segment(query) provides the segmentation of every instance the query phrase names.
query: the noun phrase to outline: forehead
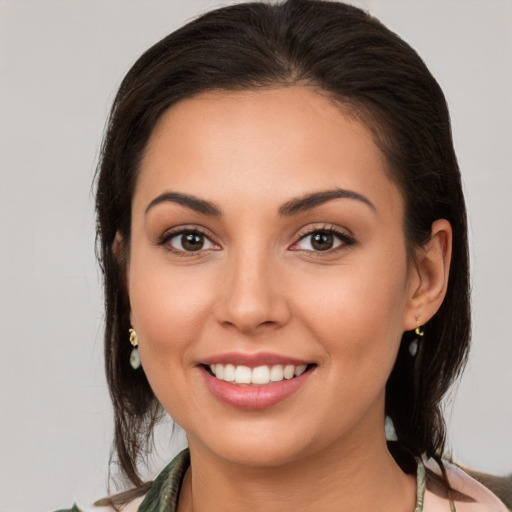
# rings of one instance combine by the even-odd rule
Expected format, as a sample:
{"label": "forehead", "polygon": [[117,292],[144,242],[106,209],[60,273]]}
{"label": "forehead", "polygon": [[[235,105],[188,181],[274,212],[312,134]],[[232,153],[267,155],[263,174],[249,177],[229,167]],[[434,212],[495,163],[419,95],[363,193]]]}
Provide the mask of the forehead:
{"label": "forehead", "polygon": [[389,178],[386,158],[373,141],[372,134],[363,123],[347,113],[337,103],[302,85],[277,88],[236,92],[217,91],[204,93],[177,103],[166,111],[155,126],[142,160],[136,193],[147,201],[166,189],[192,193],[208,199],[233,201],[233,193],[245,200],[273,199],[277,202],[283,202],[289,197],[324,189],[338,187],[361,191],[373,197],[376,203],[400,202],[399,192]]}

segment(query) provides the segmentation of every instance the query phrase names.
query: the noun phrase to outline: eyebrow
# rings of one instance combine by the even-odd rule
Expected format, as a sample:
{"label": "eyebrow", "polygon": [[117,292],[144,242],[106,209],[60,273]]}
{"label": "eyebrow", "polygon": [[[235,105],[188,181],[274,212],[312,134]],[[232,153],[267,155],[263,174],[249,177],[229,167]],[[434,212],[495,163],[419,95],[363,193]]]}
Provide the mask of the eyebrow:
{"label": "eyebrow", "polygon": [[285,203],[279,210],[279,214],[282,216],[292,216],[314,208],[334,199],[343,198],[359,201],[369,206],[372,210],[376,211],[376,208],[368,198],[361,194],[351,190],[336,188],[336,189],[321,191],[305,195],[291,200]]}
{"label": "eyebrow", "polygon": [[[371,201],[363,195],[351,190],[336,188],[336,189],[321,191],[308,194],[288,201],[281,206],[279,210],[279,216],[293,216],[321,205],[327,202],[335,199],[344,198],[359,201],[369,206],[372,210],[376,211],[375,207]],[[192,195],[176,192],[165,192],[152,200],[146,208],[145,215],[151,209],[157,205],[166,202],[171,202],[176,203],[191,209],[201,214],[211,216],[220,217],[222,214],[221,210],[213,203],[196,197]]]}
{"label": "eyebrow", "polygon": [[152,200],[146,208],[145,213],[146,214],[154,207],[159,204],[166,202],[171,202],[179,204],[204,215],[214,216],[217,217],[221,216],[221,212],[219,208],[210,202],[191,195],[177,192],[165,192]]}

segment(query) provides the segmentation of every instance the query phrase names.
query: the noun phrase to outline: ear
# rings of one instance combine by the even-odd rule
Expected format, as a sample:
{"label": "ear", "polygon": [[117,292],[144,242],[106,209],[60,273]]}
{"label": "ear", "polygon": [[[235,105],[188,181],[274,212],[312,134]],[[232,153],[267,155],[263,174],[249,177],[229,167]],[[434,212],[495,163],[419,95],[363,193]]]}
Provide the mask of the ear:
{"label": "ear", "polygon": [[431,237],[428,243],[416,251],[415,260],[411,265],[408,286],[408,304],[404,319],[404,331],[412,330],[428,322],[440,307],[446,294],[450,265],[452,246],[452,231],[450,223],[444,219],[439,219],[432,224]]}
{"label": "ear", "polygon": [[124,241],[121,232],[117,231],[113,242],[111,247],[112,253],[115,259],[119,265],[124,265],[125,261],[124,260]]}

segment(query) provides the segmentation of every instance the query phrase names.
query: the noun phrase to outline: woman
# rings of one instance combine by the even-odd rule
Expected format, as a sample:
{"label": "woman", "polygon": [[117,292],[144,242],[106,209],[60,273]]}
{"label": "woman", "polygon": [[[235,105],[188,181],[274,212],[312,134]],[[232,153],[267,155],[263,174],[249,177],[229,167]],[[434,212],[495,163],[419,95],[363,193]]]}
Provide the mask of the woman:
{"label": "woman", "polygon": [[[497,497],[462,471],[442,461],[446,432],[440,402],[466,362],[470,330],[466,213],[444,94],[415,52],[379,22],[354,7],[332,2],[294,0],[281,4],[245,4],[212,11],[149,48],[128,73],[114,103],[98,173],[97,204],[100,259],[105,278],[107,375],[115,410],[115,448],[119,464],[136,489],[111,501],[113,505],[127,503],[125,510],[199,512],[206,510],[380,510],[385,511],[506,510]],[[186,431],[189,449],[178,456],[153,484],[144,485],[136,467],[164,410]],[[397,441],[387,444],[384,429],[386,415],[393,423]]]}

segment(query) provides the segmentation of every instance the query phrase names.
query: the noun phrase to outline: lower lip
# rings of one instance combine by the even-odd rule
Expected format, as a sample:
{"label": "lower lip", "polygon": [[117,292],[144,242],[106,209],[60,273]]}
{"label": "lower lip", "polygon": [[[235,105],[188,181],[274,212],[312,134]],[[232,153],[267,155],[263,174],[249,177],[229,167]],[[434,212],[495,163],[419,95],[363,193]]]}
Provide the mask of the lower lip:
{"label": "lower lip", "polygon": [[300,389],[304,384],[311,374],[310,370],[297,377],[287,380],[266,384],[268,385],[242,385],[230,383],[216,378],[209,373],[205,368],[201,367],[201,372],[209,389],[213,395],[221,401],[233,407],[244,409],[261,409],[269,407],[284,401]]}

